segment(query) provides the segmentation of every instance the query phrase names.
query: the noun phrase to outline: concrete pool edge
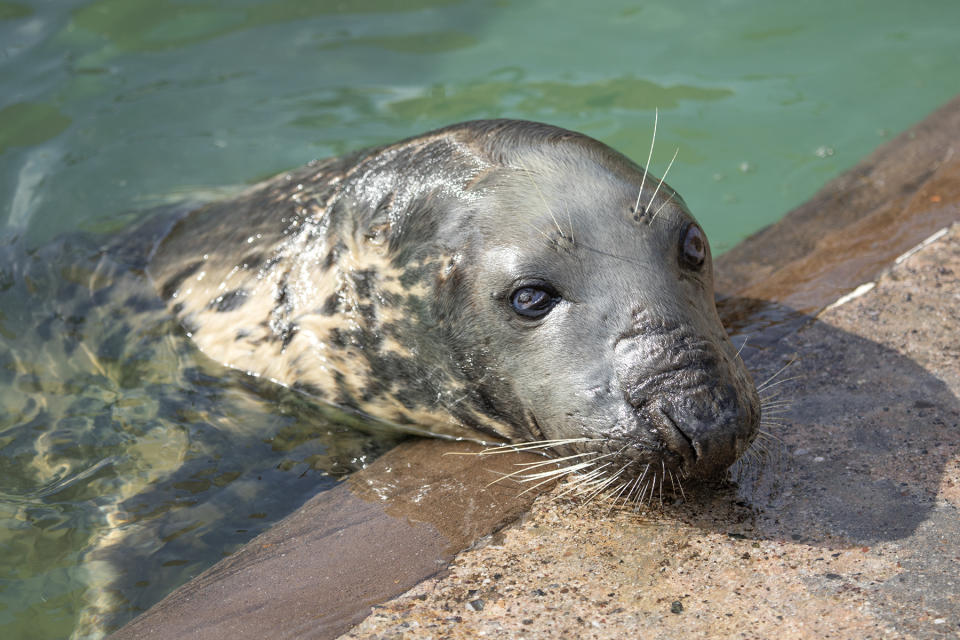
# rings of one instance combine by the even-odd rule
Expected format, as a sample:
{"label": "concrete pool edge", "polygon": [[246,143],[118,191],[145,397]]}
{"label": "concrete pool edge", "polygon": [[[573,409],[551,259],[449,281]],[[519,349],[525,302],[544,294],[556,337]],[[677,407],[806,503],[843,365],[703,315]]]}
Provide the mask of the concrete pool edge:
{"label": "concrete pool edge", "polygon": [[[368,500],[361,505],[353,531],[329,525],[329,534],[353,536],[349,554],[329,556],[329,537],[308,535],[309,521],[322,531],[322,515],[333,513],[329,501],[344,498],[323,494],[230,557],[176,591],[113,637],[232,637],[331,637],[363,617],[373,604],[400,593],[443,568],[454,553],[516,519],[533,499],[529,493],[515,505],[516,490],[494,497],[481,519],[476,509],[468,515],[479,526],[453,542],[428,523],[463,519],[447,510],[390,513],[390,504]],[[722,290],[737,297],[784,302],[799,313],[815,313],[843,294],[876,277],[895,257],[943,226],[944,219],[956,219],[960,188],[960,162],[949,141],[960,139],[960,99],[955,99],[926,120],[877,151],[775,225],[754,235],[717,260],[717,268]],[[456,449],[456,443],[403,444],[384,462],[352,477],[353,486],[382,481],[384,469],[397,465],[438,461],[442,449]],[[453,475],[461,504],[469,505],[491,478],[484,463],[470,470],[459,464],[427,464],[430,473]],[[273,538],[291,546],[283,548],[312,557],[307,549],[327,549],[323,576],[318,565],[306,572],[285,571]],[[322,605],[323,589],[340,601],[349,596],[349,605],[330,621]],[[342,579],[359,578],[369,591],[349,592]],[[256,578],[231,569],[259,566],[271,568]],[[844,207],[839,231],[826,207]],[[897,234],[884,233],[880,225],[891,218],[897,222]],[[853,184],[868,198],[843,199]],[[377,530],[370,522],[388,522],[391,517],[398,528]],[[390,549],[394,558],[410,559],[410,566],[389,565]],[[892,190],[897,197],[885,199],[875,192],[878,186]],[[870,246],[870,237],[886,240],[880,252]],[[404,503],[417,506],[416,493],[407,491]],[[302,592],[289,588],[293,582],[308,588],[312,580],[312,590]],[[228,606],[224,594],[238,594],[243,593]],[[869,253],[870,261],[858,260]],[[915,166],[904,162],[913,157]],[[776,251],[787,245],[791,251]]]}

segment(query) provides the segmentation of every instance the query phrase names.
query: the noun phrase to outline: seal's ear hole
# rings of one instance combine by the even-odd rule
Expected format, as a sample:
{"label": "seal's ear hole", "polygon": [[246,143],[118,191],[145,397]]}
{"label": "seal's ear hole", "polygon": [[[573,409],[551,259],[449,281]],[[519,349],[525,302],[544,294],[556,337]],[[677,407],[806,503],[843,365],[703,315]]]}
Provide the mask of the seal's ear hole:
{"label": "seal's ear hole", "polygon": [[682,265],[695,270],[699,270],[703,265],[706,259],[708,248],[707,240],[705,235],[701,228],[695,223],[691,223],[686,226],[681,235],[679,258]]}
{"label": "seal's ear hole", "polygon": [[550,312],[560,299],[558,295],[550,288],[539,286],[523,286],[514,290],[510,297],[511,306],[516,313],[524,318],[537,319],[541,318]]}

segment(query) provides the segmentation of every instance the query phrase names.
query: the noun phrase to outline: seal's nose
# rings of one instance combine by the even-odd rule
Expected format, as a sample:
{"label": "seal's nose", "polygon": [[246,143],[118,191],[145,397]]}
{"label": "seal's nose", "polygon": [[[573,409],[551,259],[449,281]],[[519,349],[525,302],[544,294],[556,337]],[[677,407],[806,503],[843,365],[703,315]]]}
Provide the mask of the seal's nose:
{"label": "seal's nose", "polygon": [[681,459],[681,468],[685,472],[695,466],[699,455],[692,441],[677,425],[671,417],[663,403],[657,403],[647,411],[650,422],[657,434],[669,450]]}
{"label": "seal's nose", "polygon": [[[710,394],[681,396],[663,404],[657,409],[681,436],[685,442],[677,444],[678,437],[660,434],[667,446],[684,459],[684,471],[693,476],[706,477],[718,475],[731,466],[751,441],[755,427],[755,422],[750,414],[750,408],[741,402],[734,388],[729,385]],[[692,450],[692,455],[685,452]]]}

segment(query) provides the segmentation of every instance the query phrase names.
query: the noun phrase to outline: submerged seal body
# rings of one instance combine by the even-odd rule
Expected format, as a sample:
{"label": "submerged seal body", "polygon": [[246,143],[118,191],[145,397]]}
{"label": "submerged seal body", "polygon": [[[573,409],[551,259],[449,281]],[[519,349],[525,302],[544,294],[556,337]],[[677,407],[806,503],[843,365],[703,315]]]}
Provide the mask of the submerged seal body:
{"label": "submerged seal body", "polygon": [[205,205],[181,219],[155,249],[148,271],[168,305],[203,352],[226,365],[290,387],[316,399],[413,432],[511,442],[554,441],[556,451],[619,474],[626,481],[651,473],[707,476],[729,467],[749,445],[758,430],[761,408],[755,386],[722,327],[714,305],[711,255],[703,233],[677,193],[617,152],[583,135],[539,123],[496,120],[462,123],[394,144],[312,164],[263,183],[234,199]]}

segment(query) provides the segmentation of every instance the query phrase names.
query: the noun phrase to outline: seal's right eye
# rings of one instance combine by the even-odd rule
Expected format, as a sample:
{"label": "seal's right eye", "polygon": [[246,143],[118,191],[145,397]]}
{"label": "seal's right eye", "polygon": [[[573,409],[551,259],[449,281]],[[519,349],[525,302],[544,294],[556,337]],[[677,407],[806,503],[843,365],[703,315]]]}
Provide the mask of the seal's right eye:
{"label": "seal's right eye", "polygon": [[527,318],[536,319],[543,317],[555,306],[559,299],[553,292],[539,287],[525,286],[514,291],[511,296],[511,304],[514,311],[518,314]]}
{"label": "seal's right eye", "polygon": [[707,253],[707,242],[706,237],[701,228],[696,223],[690,223],[685,229],[681,237],[680,250],[680,258],[682,263],[694,270],[699,270],[703,265],[706,259]]}

